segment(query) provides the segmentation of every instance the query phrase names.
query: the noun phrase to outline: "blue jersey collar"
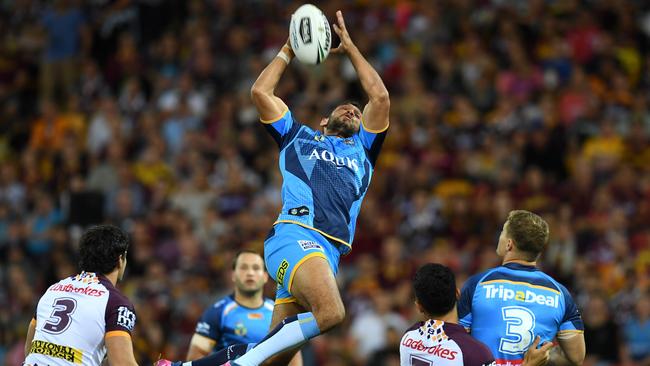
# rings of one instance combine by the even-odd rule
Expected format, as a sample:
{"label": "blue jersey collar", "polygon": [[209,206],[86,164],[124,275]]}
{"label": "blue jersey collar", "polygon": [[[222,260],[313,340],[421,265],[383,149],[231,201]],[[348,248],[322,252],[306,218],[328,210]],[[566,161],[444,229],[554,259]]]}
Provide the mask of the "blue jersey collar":
{"label": "blue jersey collar", "polygon": [[538,270],[539,269],[534,266],[530,265],[519,264],[521,263],[510,262],[502,265],[504,267],[515,270],[519,270],[533,272]]}

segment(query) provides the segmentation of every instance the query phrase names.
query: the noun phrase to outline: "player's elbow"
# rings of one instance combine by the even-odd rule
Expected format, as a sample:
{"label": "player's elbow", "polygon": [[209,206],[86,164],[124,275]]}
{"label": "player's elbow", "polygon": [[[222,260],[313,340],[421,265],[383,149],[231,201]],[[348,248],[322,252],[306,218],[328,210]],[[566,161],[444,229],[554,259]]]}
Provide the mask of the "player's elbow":
{"label": "player's elbow", "polygon": [[265,88],[261,86],[257,85],[257,83],[251,87],[251,91],[250,92],[252,100],[255,101],[259,100],[273,94]]}
{"label": "player's elbow", "polygon": [[380,105],[388,107],[390,106],[390,98],[389,93],[385,88],[381,88],[378,92],[373,95],[372,100],[373,104]]}

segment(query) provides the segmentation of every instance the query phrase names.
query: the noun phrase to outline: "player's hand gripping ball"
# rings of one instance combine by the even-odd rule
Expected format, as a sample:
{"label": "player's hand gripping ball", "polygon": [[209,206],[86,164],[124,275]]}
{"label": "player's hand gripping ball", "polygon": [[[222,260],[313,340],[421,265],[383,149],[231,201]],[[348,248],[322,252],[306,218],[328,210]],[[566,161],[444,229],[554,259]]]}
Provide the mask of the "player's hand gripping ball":
{"label": "player's hand gripping ball", "polygon": [[320,9],[311,4],[305,4],[298,8],[294,13],[291,18],[289,33],[289,38],[290,44],[296,57],[300,62],[311,65],[319,64],[325,60],[329,54],[331,48],[332,38],[331,29],[327,19]]}

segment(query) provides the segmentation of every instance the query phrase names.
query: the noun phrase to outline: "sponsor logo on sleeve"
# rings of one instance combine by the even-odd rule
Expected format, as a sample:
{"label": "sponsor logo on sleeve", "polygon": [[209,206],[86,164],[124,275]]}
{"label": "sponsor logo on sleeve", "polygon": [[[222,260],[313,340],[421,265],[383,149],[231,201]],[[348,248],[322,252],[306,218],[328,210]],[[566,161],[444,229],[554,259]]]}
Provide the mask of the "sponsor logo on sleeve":
{"label": "sponsor logo on sleeve", "polygon": [[210,330],[210,326],[209,323],[205,322],[198,322],[195,331],[196,333],[207,334],[209,334]]}
{"label": "sponsor logo on sleeve", "polygon": [[323,251],[323,247],[319,244],[313,241],[307,240],[298,240],[298,243],[300,246],[304,251],[313,250],[318,250]]}
{"label": "sponsor logo on sleeve", "polygon": [[133,330],[136,320],[136,316],[134,312],[133,312],[125,306],[120,306],[118,309],[118,315],[116,323],[121,326],[131,331]]}
{"label": "sponsor logo on sleeve", "polygon": [[278,269],[276,274],[277,282],[280,286],[284,284],[284,277],[289,266],[289,262],[285,259],[283,259]]}
{"label": "sponsor logo on sleeve", "polygon": [[302,216],[309,215],[310,211],[308,207],[306,206],[302,206],[298,207],[289,209],[288,213],[291,215],[296,216]]}

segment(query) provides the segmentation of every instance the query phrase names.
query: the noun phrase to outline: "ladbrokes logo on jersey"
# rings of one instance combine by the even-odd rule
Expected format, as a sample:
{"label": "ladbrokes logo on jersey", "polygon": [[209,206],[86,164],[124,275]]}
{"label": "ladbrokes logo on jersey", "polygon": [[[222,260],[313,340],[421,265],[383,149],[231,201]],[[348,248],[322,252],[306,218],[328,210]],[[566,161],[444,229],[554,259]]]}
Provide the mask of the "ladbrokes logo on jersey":
{"label": "ladbrokes logo on jersey", "polygon": [[485,299],[499,299],[505,301],[513,300],[528,303],[534,303],[551,307],[558,308],[559,304],[559,295],[542,295],[530,290],[523,291],[521,290],[515,290],[507,288],[502,285],[484,284],[481,285],[485,292]]}
{"label": "ladbrokes logo on jersey", "polygon": [[104,295],[105,291],[94,289],[90,287],[76,287],[71,284],[65,284],[67,285],[59,284],[55,284],[50,287],[48,291],[56,291],[80,294],[97,297]]}
{"label": "ladbrokes logo on jersey", "polygon": [[402,345],[410,348],[417,351],[426,352],[431,355],[432,355],[450,360],[456,359],[458,352],[446,348],[439,344],[431,346],[425,346],[422,340],[415,340],[410,337],[402,341]]}
{"label": "ladbrokes logo on jersey", "polygon": [[319,151],[314,148],[312,152],[309,156],[308,160],[313,160],[313,159],[326,161],[335,165],[338,167],[347,167],[354,170],[355,172],[359,170],[358,160],[347,157],[340,157],[335,155],[331,152],[326,150]]}

